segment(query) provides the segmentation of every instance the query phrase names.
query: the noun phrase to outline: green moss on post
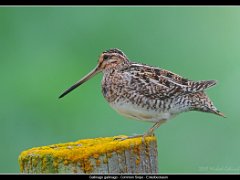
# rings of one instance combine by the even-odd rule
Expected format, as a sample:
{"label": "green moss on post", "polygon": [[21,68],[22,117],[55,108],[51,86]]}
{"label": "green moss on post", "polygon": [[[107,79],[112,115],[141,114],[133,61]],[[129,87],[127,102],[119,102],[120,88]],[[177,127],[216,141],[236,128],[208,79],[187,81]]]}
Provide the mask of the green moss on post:
{"label": "green moss on post", "polygon": [[115,140],[114,139],[120,136],[111,137],[79,140],[75,142],[65,143],[39,147],[30,149],[22,152],[19,157],[20,171],[23,173],[78,173],[82,174],[99,173],[107,173],[105,174],[114,173],[158,173],[157,158],[157,145],[155,137],[149,137],[145,138],[145,142],[142,142],[142,138],[138,138],[128,139],[123,141]]}

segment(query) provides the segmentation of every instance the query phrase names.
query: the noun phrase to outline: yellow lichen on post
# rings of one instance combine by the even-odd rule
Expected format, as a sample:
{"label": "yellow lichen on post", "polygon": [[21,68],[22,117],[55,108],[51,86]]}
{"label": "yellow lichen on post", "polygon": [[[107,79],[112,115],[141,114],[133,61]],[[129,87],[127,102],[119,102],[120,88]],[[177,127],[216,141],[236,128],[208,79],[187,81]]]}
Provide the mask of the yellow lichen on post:
{"label": "yellow lichen on post", "polygon": [[128,139],[123,141],[115,140],[118,136],[111,137],[79,140],[75,142],[65,143],[39,147],[30,149],[22,152],[19,157],[20,171],[24,173],[157,173],[157,146],[155,137],[146,137],[144,142],[141,138]]}

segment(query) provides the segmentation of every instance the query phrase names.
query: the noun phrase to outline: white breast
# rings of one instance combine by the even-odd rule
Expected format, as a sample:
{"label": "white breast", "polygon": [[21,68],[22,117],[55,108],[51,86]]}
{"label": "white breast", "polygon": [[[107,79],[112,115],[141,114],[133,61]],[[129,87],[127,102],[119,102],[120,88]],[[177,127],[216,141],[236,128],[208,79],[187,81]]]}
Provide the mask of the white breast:
{"label": "white breast", "polygon": [[143,108],[140,107],[129,102],[120,102],[116,103],[112,103],[110,104],[112,108],[118,112],[120,114],[126,117],[133,119],[150,122],[158,122],[161,120],[165,119],[169,119],[172,117],[171,113],[167,112],[162,112],[155,110],[151,110]]}

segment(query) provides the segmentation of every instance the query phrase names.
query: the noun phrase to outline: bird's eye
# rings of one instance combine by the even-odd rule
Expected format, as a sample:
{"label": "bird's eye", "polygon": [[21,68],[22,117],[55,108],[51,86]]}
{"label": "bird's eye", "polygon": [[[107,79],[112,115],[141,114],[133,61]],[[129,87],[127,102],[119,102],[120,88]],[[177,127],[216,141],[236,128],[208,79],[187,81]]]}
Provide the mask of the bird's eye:
{"label": "bird's eye", "polygon": [[104,55],[103,58],[105,60],[107,60],[109,56],[108,55]]}

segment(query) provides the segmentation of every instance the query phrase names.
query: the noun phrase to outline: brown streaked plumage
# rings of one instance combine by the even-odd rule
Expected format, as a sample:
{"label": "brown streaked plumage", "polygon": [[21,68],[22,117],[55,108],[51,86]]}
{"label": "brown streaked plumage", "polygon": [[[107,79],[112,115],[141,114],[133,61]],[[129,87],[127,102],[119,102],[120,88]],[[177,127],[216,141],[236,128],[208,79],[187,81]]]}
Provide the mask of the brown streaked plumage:
{"label": "brown streaked plumage", "polygon": [[[143,136],[149,135],[164,122],[180,113],[188,111],[197,111],[208,112],[225,117],[222,113],[218,111],[206,94],[204,90],[215,85],[217,81],[213,80],[195,81],[189,80],[167,70],[143,64],[131,62],[121,50],[115,48],[103,52],[100,56],[97,67],[75,84],[64,92],[59,98],[61,98],[92,77],[98,73],[103,71],[102,90],[103,95],[113,109],[114,109],[119,113],[127,117],[154,123],[154,124]],[[143,135],[129,137],[129,138],[141,136]]]}

